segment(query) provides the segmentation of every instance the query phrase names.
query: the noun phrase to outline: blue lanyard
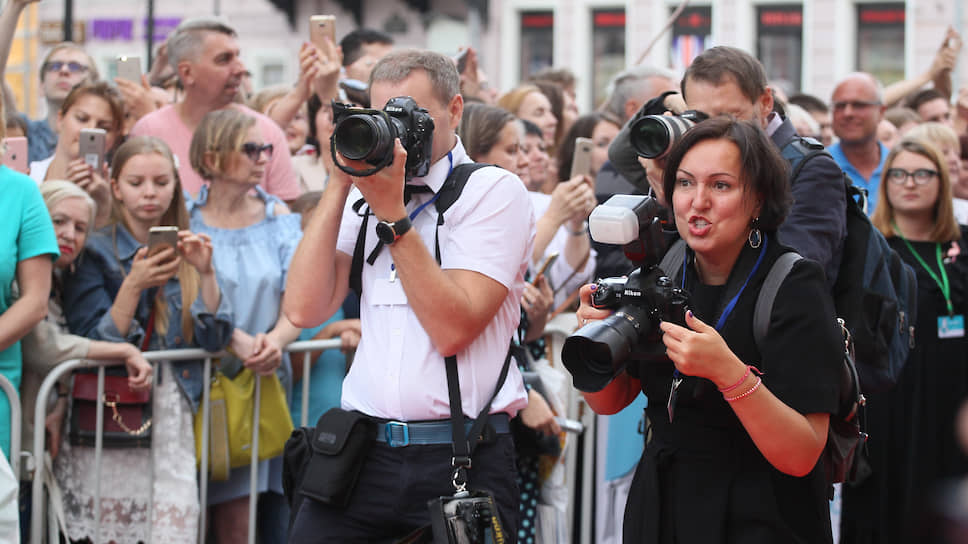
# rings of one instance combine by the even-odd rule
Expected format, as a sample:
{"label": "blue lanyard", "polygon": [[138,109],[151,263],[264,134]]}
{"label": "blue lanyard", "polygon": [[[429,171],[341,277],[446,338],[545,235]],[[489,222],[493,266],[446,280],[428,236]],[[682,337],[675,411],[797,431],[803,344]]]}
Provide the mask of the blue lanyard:
{"label": "blue lanyard", "polygon": [[[715,326],[717,332],[721,331],[728,317],[732,312],[750,280],[757,271],[763,260],[768,243],[768,237],[764,236],[763,244],[756,262],[737,294],[731,299],[724,309]],[[681,287],[685,289],[686,264],[687,259],[683,260],[682,278]],[[674,379],[681,379],[681,374],[678,369],[674,369]]]}
{"label": "blue lanyard", "polygon": [[[437,191],[431,199],[417,207],[408,217],[412,222],[420,212],[438,199],[440,195],[440,191]],[[449,168],[447,176],[445,179],[449,178],[454,168],[452,154],[452,152],[448,152],[447,157],[449,161]],[[395,264],[391,262],[391,273],[395,272]]]}

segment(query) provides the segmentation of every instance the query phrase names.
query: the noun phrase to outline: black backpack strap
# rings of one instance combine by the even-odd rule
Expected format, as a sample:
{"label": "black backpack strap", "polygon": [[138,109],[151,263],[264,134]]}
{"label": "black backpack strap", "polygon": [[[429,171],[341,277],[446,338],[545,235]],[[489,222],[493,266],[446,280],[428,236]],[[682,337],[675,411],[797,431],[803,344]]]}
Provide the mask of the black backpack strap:
{"label": "black backpack strap", "polygon": [[685,258],[686,244],[682,239],[678,239],[671,245],[659,264],[659,268],[663,271],[664,275],[670,278],[674,278],[679,269],[681,269]]}
{"label": "black backpack strap", "polygon": [[442,263],[441,259],[438,230],[440,226],[444,224],[444,214],[456,201],[460,196],[470,176],[479,169],[491,165],[483,163],[466,163],[454,167],[454,168],[438,192],[439,196],[435,202],[435,207],[438,214],[437,226],[435,230],[435,257],[438,264]]}
{"label": "black backpack strap", "polygon": [[[362,222],[354,249],[349,280],[350,288],[356,292],[360,298],[362,295],[362,279],[363,253],[365,249],[365,245],[366,231],[368,223],[368,218],[370,214],[368,206],[366,210],[362,215]],[[358,215],[365,202],[362,197],[353,204],[353,209]]]}
{"label": "black backpack strap", "polygon": [[820,155],[829,154],[822,145],[814,139],[799,136],[795,136],[781,147],[781,155],[791,164],[791,169],[790,180],[796,179],[806,162],[813,157]]}
{"label": "black backpack strap", "polygon": [[802,258],[797,252],[787,252],[780,256],[771,268],[760,290],[756,300],[753,321],[753,334],[758,349],[764,345],[768,330],[773,306],[778,290],[794,266]]}

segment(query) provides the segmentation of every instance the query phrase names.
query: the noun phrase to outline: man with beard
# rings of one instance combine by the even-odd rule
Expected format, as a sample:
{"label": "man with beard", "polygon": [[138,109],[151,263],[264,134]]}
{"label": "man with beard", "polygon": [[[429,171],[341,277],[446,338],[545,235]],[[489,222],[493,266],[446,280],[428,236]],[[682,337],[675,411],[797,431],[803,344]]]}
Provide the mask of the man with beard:
{"label": "man with beard", "polygon": [[287,201],[293,200],[300,195],[298,180],[290,159],[286,137],[281,128],[269,118],[235,102],[246,68],[242,62],[236,32],[218,18],[199,18],[183,21],[167,41],[169,61],[185,88],[183,101],[162,108],[141,118],[131,131],[131,136],[153,135],[166,142],[178,159],[178,171],[184,190],[195,196],[203,184],[201,176],[191,169],[189,158],[189,146],[195,129],[205,115],[211,111],[233,107],[257,119],[257,125],[266,143],[271,144],[276,152],[271,154],[265,170],[265,176],[260,186],[269,193]]}

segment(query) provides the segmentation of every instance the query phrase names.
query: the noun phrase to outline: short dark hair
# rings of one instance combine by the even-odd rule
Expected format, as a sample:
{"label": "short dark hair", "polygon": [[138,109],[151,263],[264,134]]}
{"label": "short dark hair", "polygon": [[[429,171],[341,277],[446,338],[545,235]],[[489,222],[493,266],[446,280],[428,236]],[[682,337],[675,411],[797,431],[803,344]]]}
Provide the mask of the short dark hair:
{"label": "short dark hair", "polygon": [[339,44],[342,49],[343,55],[343,66],[349,66],[363,56],[363,46],[375,43],[390,45],[394,44],[393,38],[388,34],[378,30],[366,28],[361,28],[352,31],[346,35],[341,39]]}
{"label": "short dark hair", "polygon": [[695,58],[686,70],[681,83],[681,87],[683,98],[688,104],[688,98],[685,91],[687,81],[691,80],[707,82],[716,85],[722,84],[727,76],[731,77],[739,87],[742,92],[751,102],[755,102],[767,87],[767,80],[764,68],[760,61],[748,53],[738,48],[726,46],[716,46],[705,51]]}
{"label": "short dark hair", "polygon": [[936,89],[932,88],[927,88],[914,93],[907,98],[907,104],[912,110],[917,111],[920,106],[926,103],[937,99],[941,99],[948,102],[948,98]]}
{"label": "short dark hair", "polygon": [[804,93],[798,93],[789,96],[788,103],[799,106],[808,112],[813,113],[817,112],[822,113],[828,113],[829,109],[828,105],[823,100],[816,96]]}
{"label": "short dark hair", "polygon": [[543,132],[540,127],[532,121],[524,119],[519,118],[524,128],[525,135],[533,135],[537,136],[543,140]]}
{"label": "short dark hair", "polygon": [[757,196],[761,203],[757,226],[766,232],[773,232],[780,226],[788,213],[792,202],[789,177],[789,165],[763,130],[758,126],[748,121],[741,121],[729,116],[717,116],[696,125],[685,133],[681,140],[671,150],[664,173],[663,182],[665,196],[671,208],[680,164],[687,152],[698,143],[708,140],[726,140],[735,144],[740,151],[741,174],[745,179],[747,192]]}

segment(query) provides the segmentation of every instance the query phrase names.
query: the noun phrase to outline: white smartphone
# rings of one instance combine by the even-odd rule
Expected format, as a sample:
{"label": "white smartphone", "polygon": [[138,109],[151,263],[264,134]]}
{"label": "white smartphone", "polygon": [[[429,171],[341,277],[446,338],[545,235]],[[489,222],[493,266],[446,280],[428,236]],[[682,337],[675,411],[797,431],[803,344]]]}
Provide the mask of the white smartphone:
{"label": "white smartphone", "polygon": [[162,251],[167,248],[177,248],[178,238],[178,226],[157,226],[150,228],[148,239],[148,256],[152,256]]}
{"label": "white smartphone", "polygon": [[575,147],[573,155],[570,177],[571,178],[581,175],[593,176],[594,174],[591,170],[591,157],[594,147],[594,143],[590,138],[578,137],[575,141]]}
{"label": "white smartphone", "polygon": [[314,44],[320,50],[324,49],[325,38],[328,38],[334,45],[336,44],[335,33],[335,15],[314,15],[310,17],[310,42]]}
{"label": "white smartphone", "polygon": [[119,56],[116,61],[117,65],[117,77],[140,84],[142,74],[140,57],[136,56]]}
{"label": "white smartphone", "polygon": [[29,165],[28,160],[28,141],[26,137],[10,137],[3,140],[6,150],[2,157],[0,163],[15,171],[25,174],[27,174]]}
{"label": "white smartphone", "polygon": [[80,154],[86,163],[96,169],[100,168],[104,159],[106,142],[106,131],[98,128],[86,128],[80,130],[80,137],[79,148]]}

